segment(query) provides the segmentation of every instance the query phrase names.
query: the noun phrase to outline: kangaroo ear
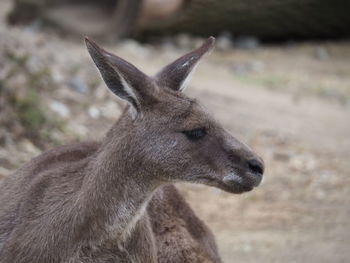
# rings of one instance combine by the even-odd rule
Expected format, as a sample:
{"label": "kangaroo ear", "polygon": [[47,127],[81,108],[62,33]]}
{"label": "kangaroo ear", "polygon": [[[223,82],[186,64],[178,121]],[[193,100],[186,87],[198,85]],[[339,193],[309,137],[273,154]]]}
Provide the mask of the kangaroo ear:
{"label": "kangaroo ear", "polygon": [[176,91],[182,91],[186,87],[188,82],[190,78],[191,73],[204,55],[209,53],[213,49],[215,41],[215,37],[209,37],[202,45],[202,46],[183,56],[173,62],[165,67],[157,74],[155,78],[157,84],[161,87],[166,87],[172,89]]}
{"label": "kangaroo ear", "polygon": [[142,104],[147,103],[147,99],[149,99],[147,88],[151,85],[150,78],[143,73],[134,66],[121,58],[110,53],[101,48],[93,41],[86,37],[85,41],[88,51],[108,88],[116,95],[122,99],[126,100],[134,110],[133,114],[134,119],[141,110]]}

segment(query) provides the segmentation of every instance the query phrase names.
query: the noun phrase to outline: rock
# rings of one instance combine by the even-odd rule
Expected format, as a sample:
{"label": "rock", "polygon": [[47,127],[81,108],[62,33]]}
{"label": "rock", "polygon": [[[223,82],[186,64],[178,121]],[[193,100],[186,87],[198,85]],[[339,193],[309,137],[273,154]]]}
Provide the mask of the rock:
{"label": "rock", "polygon": [[151,54],[150,49],[142,45],[138,42],[134,40],[130,39],[126,39],[120,44],[120,48],[127,51],[128,53],[139,56],[139,57],[146,58],[150,57]]}
{"label": "rock", "polygon": [[60,131],[56,129],[57,130],[54,130],[50,131],[50,138],[56,142],[63,142],[65,140],[66,136],[64,133],[65,132]]}
{"label": "rock", "polygon": [[51,70],[51,76],[54,82],[57,83],[62,83],[64,79],[64,77],[62,73],[56,69],[52,69],[54,70]]}
{"label": "rock", "polygon": [[329,54],[326,48],[322,47],[317,47],[315,50],[315,57],[320,60],[325,61],[323,60],[328,60],[329,58]]}
{"label": "rock", "polygon": [[256,72],[260,72],[264,70],[265,69],[265,65],[262,61],[256,60],[254,61],[250,64],[252,71]]}
{"label": "rock", "polygon": [[196,48],[203,43],[204,39],[203,39],[199,37],[193,37],[188,34],[180,33],[182,34],[178,34],[174,39],[175,44],[182,49],[192,49]]}
{"label": "rock", "polygon": [[96,119],[100,117],[101,115],[100,110],[95,106],[91,106],[88,110],[88,112],[91,118],[92,117],[94,119]]}
{"label": "rock", "polygon": [[221,51],[229,51],[233,46],[232,40],[232,36],[231,33],[227,32],[223,32],[223,33],[219,35],[216,39],[216,48]]}
{"label": "rock", "polygon": [[33,155],[36,155],[40,153],[40,149],[37,148],[32,142],[27,139],[24,139],[20,141],[19,144],[20,149],[24,151]]}
{"label": "rock", "polygon": [[237,38],[234,44],[235,44],[235,47],[245,49],[254,49],[258,47],[259,45],[259,41],[256,37],[250,36],[241,36]]}
{"label": "rock", "polygon": [[117,102],[110,100],[111,101],[107,101],[101,108],[101,111],[103,116],[109,119],[114,119],[120,114],[121,110],[118,106]]}
{"label": "rock", "polygon": [[54,100],[49,104],[49,108],[54,112],[58,114],[59,116],[63,118],[67,118],[70,117],[70,111],[68,107],[62,103]]}
{"label": "rock", "polygon": [[5,178],[11,174],[12,173],[14,172],[12,171],[2,167],[0,167],[0,180],[1,180]]}
{"label": "rock", "polygon": [[273,158],[278,161],[285,162],[289,161],[291,157],[291,154],[290,154],[286,152],[276,152],[273,154]]}
{"label": "rock", "polygon": [[173,38],[169,37],[165,37],[161,39],[160,40],[161,46],[164,51],[167,51],[174,52],[175,49],[176,51],[176,46],[174,42]]}
{"label": "rock", "polygon": [[242,250],[247,253],[251,252],[252,248],[252,245],[250,243],[246,242],[243,244]]}
{"label": "rock", "polygon": [[28,58],[27,62],[27,66],[28,68],[31,73],[39,72],[42,67],[43,67],[42,62],[38,57],[39,56],[33,55],[32,55]]}
{"label": "rock", "polygon": [[28,31],[34,33],[39,33],[43,26],[43,20],[39,18],[36,18],[35,20],[28,25],[28,27],[24,28]]}
{"label": "rock", "polygon": [[312,171],[316,170],[317,166],[317,162],[314,156],[306,154],[299,154],[290,158],[289,162],[289,166],[293,169],[299,171]]}
{"label": "rock", "polygon": [[260,72],[264,70],[265,66],[265,64],[261,61],[256,60],[256,61],[249,62],[247,63],[243,63],[233,64],[232,66],[232,70],[237,73],[242,74],[252,72]]}
{"label": "rock", "polygon": [[68,127],[69,131],[70,131],[75,134],[79,136],[84,137],[88,134],[88,129],[84,126],[75,122],[76,121],[71,121],[67,127]]}
{"label": "rock", "polygon": [[55,92],[57,95],[56,99],[60,101],[70,102],[74,103],[78,103],[80,104],[83,99],[84,101],[84,95],[76,92],[69,88],[68,86],[64,85],[63,86],[63,87],[58,88],[56,92]]}
{"label": "rock", "polygon": [[68,82],[69,87],[75,91],[81,94],[86,94],[88,92],[88,88],[86,84],[79,78],[74,78]]}
{"label": "rock", "polygon": [[239,74],[244,74],[249,72],[249,70],[246,65],[247,64],[242,64],[238,63],[240,64],[233,64],[231,68],[232,68],[233,72]]}
{"label": "rock", "polygon": [[95,90],[95,98],[98,100],[105,100],[110,94],[109,90],[105,87],[104,83],[101,83]]}

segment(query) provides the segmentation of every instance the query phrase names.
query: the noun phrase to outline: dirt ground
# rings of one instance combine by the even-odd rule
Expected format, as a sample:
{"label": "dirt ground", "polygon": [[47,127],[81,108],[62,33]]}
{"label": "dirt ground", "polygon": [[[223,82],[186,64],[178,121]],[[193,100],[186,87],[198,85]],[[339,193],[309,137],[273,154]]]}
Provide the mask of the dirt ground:
{"label": "dirt ground", "polygon": [[[178,185],[181,190],[199,216],[208,224],[215,234],[224,262],[349,262],[350,226],[350,67],[350,41],[337,42],[293,43],[278,45],[264,45],[248,50],[240,49],[216,50],[200,64],[186,93],[202,102],[232,134],[248,144],[263,157],[266,167],[266,176],[263,184],[252,192],[240,195],[233,195],[201,185]],[[8,138],[2,142],[0,152],[0,176],[10,176],[11,171],[48,147],[74,141],[100,138],[118,117],[123,104],[106,91],[90,61],[82,41],[73,40],[39,30],[34,26],[23,28],[9,28],[0,21],[0,76],[5,76],[11,63],[12,70],[15,62],[2,59],[10,52],[29,55],[27,63],[29,71],[49,68],[50,82],[40,82],[41,86],[37,92],[48,113],[57,118],[64,127],[51,131],[55,142],[41,145],[29,137],[13,137],[12,125],[0,127],[0,137]],[[117,45],[105,44],[106,48],[132,62],[147,73],[153,74],[162,66],[188,51],[192,45],[198,45],[198,39],[187,40],[183,36],[176,38],[178,45],[168,40],[153,45],[127,40]],[[6,79],[9,87],[18,88],[28,83],[28,76],[20,69],[18,75]],[[9,2],[4,1],[0,6],[2,21]]]}

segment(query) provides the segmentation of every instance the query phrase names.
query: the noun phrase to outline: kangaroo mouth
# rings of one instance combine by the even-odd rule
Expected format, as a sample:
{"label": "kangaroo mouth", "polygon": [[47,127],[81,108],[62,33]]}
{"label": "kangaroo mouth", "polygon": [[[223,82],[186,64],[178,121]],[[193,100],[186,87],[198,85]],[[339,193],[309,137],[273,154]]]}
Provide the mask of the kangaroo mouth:
{"label": "kangaroo mouth", "polygon": [[238,175],[235,173],[230,173],[230,174],[226,176],[223,178],[223,182],[228,185],[235,184],[239,184],[245,186],[251,186],[256,187],[261,183],[262,179],[262,174],[258,173],[247,173],[242,177]]}
{"label": "kangaroo mouth", "polygon": [[241,177],[236,175],[232,177],[233,173],[223,178],[215,178],[208,176],[202,176],[198,177],[199,183],[202,183],[207,185],[216,187],[230,193],[238,194],[251,191],[256,186],[249,181],[250,180],[245,180]]}

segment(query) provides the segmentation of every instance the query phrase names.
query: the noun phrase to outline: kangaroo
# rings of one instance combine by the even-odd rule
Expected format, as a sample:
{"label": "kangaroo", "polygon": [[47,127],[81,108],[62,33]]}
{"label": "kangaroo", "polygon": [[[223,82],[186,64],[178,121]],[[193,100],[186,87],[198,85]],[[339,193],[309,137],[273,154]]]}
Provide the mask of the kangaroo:
{"label": "kangaroo", "polygon": [[210,37],[201,47],[181,57],[165,67],[153,77],[147,76],[133,65],[101,48],[89,38],[85,39],[88,51],[108,88],[114,94],[129,103],[118,120],[101,141],[61,146],[45,152],[32,160],[3,181],[0,187],[0,263],[68,263],[150,262],[220,262],[214,238],[211,232],[196,216],[171,183],[178,182],[198,183],[216,187],[228,192],[237,194],[252,190],[260,184],[264,169],[263,161],[247,146],[236,139],[214,120],[200,104],[182,93],[193,70],[198,63],[214,46],[214,38]]}

